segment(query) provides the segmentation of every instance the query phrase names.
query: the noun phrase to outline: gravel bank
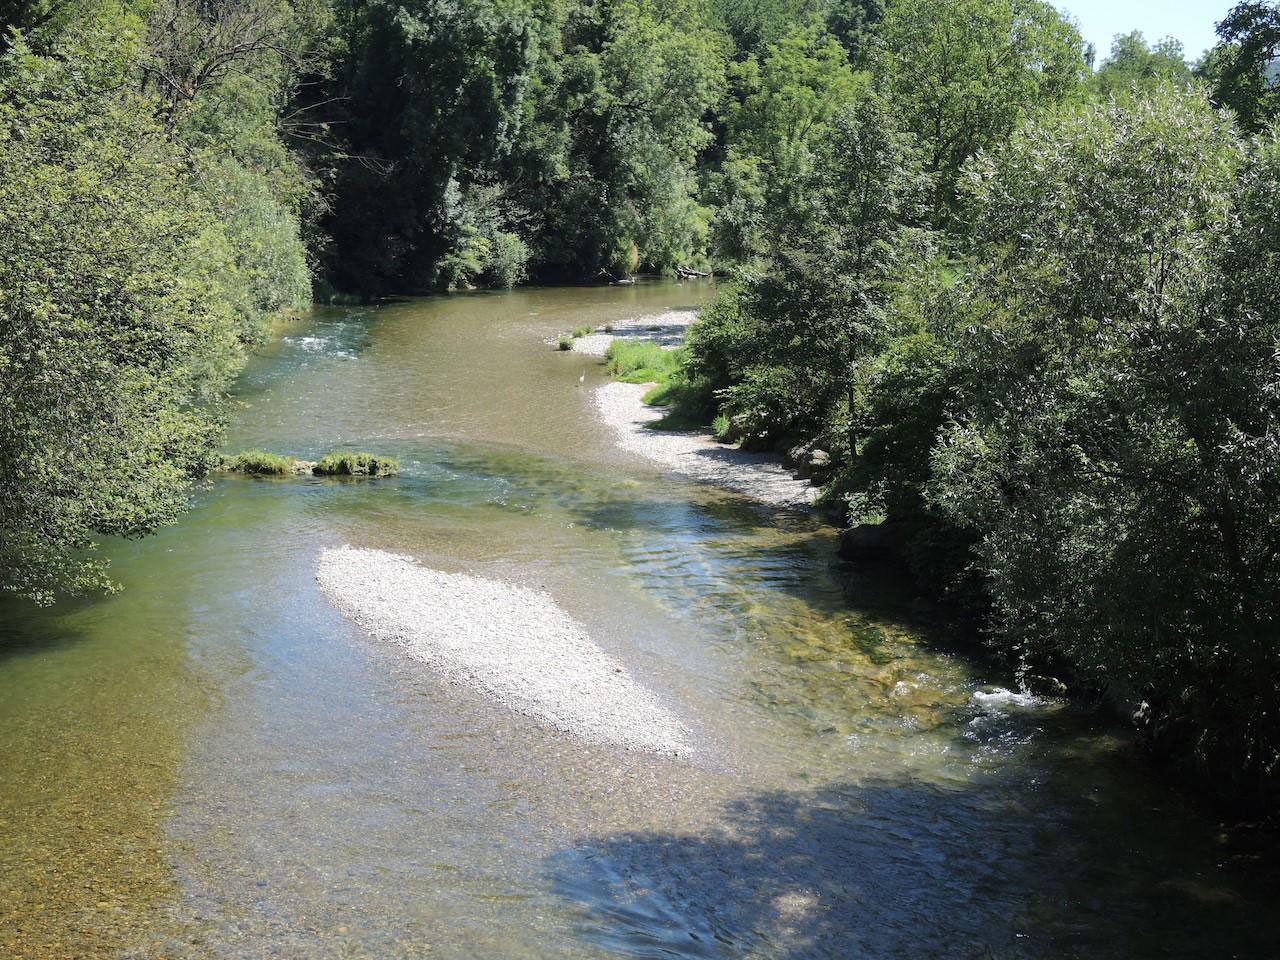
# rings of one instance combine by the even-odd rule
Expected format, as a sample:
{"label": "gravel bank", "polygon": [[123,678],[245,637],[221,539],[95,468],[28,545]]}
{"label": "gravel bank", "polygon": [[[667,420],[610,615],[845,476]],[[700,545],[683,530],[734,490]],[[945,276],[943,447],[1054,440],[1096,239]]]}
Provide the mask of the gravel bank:
{"label": "gravel bank", "polygon": [[646,426],[664,415],[661,410],[644,404],[642,398],[650,387],[614,381],[597,388],[592,398],[600,415],[617,433],[619,445],[675,472],[698,481],[722,486],[773,506],[801,510],[811,509],[818,491],[806,481],[796,479],[771,455],[746,452],[717,442],[708,434],[692,432],[657,431]]}
{"label": "gravel bank", "polygon": [[680,344],[688,327],[697,317],[697,310],[672,310],[665,313],[638,317],[614,325],[610,333],[599,332],[578,338],[573,343],[573,351],[587,355],[603,357],[611,343],[616,339],[640,339],[651,340],[668,349],[673,349]]}
{"label": "gravel bank", "polygon": [[685,727],[606,653],[545,593],[516,585],[462,574],[451,574],[420,567],[412,558],[383,551],[345,547],[324,550],[318,559],[316,576],[322,591],[333,604],[374,638],[395,644],[449,680],[471,687],[517,712],[588,741],[671,755],[692,753]]}

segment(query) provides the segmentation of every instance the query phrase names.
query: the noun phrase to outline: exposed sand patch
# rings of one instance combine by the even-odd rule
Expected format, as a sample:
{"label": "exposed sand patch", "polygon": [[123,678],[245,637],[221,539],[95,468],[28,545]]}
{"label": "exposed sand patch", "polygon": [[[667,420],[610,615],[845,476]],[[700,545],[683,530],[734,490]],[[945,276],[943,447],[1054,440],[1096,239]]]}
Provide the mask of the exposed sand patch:
{"label": "exposed sand patch", "polygon": [[573,351],[592,356],[603,357],[611,343],[617,339],[639,339],[650,340],[667,349],[673,349],[680,344],[688,327],[698,315],[696,310],[672,310],[659,314],[642,316],[615,324],[611,333],[599,332],[578,338],[573,343]]}
{"label": "exposed sand patch", "polygon": [[686,728],[602,649],[546,593],[495,580],[432,570],[418,565],[412,558],[383,551],[346,546],[322,551],[315,572],[322,591],[335,606],[377,640],[394,643],[450,681],[465,684],[524,715],[585,740],[658,753],[683,756],[692,753]]}
{"label": "exposed sand patch", "polygon": [[708,433],[661,431],[646,426],[664,415],[662,410],[644,404],[642,398],[650,386],[614,381],[594,390],[593,400],[600,415],[617,432],[619,445],[675,472],[695,480],[722,486],[774,506],[802,510],[811,509],[818,491],[806,481],[796,479],[773,457],[767,454],[752,453],[719,443]]}

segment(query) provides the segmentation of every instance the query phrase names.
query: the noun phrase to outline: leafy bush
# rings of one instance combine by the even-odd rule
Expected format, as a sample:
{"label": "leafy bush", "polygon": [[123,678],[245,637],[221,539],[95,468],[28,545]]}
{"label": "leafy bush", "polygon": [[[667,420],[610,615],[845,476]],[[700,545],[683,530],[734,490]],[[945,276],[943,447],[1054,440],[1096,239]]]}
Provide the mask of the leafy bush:
{"label": "leafy bush", "polygon": [[307,253],[300,237],[298,220],[277,203],[264,176],[228,158],[211,161],[202,179],[203,189],[212,205],[221,215],[234,256],[237,281],[243,284],[237,307],[241,322],[240,337],[247,343],[261,342],[267,331],[266,325],[269,318],[285,309],[301,309],[311,302],[311,287]]}
{"label": "leafy bush", "polygon": [[532,251],[526,242],[515,233],[497,229],[492,237],[488,260],[483,269],[481,277],[486,286],[498,288],[510,288],[524,281],[528,275],[528,263],[532,255]]}

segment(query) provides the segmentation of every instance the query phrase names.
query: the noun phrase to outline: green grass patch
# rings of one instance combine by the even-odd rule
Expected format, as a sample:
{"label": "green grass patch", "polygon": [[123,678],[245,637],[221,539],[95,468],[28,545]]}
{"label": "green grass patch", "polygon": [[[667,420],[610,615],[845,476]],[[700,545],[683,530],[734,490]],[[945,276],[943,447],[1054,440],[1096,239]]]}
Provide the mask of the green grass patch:
{"label": "green grass patch", "polygon": [[295,473],[296,458],[276,454],[263,450],[252,450],[242,452],[234,456],[224,456],[220,468],[226,472],[257,476],[287,476]]}
{"label": "green grass patch", "polygon": [[682,350],[666,350],[651,341],[633,340],[615,340],[609,347],[606,353],[607,370],[610,374],[623,381],[633,383],[650,383],[665,384],[680,367]]}
{"label": "green grass patch", "polygon": [[572,349],[573,343],[572,337],[568,336],[560,336],[557,343],[559,351],[568,351]]}
{"label": "green grass patch", "polygon": [[664,408],[664,417],[649,424],[651,429],[680,431],[695,430],[704,430],[708,428],[714,408],[705,389],[699,384],[690,383],[682,373],[678,372],[663,383],[657,384],[641,398],[647,404]]}
{"label": "green grass patch", "polygon": [[348,453],[331,452],[323,456],[315,465],[313,473],[318,476],[343,476],[376,477],[395,475],[399,469],[398,461],[393,458],[371,454],[366,452]]}
{"label": "green grass patch", "polygon": [[586,325],[573,330],[571,335],[574,339],[590,335],[594,333],[594,327],[590,325]]}
{"label": "green grass patch", "polygon": [[684,349],[667,350],[649,340],[615,340],[606,351],[607,368],[610,374],[625,382],[654,385],[642,398],[645,404],[664,408],[664,416],[648,425],[651,429],[684,431],[707,428],[715,412],[715,403],[710,386],[702,381],[690,381],[683,369]]}

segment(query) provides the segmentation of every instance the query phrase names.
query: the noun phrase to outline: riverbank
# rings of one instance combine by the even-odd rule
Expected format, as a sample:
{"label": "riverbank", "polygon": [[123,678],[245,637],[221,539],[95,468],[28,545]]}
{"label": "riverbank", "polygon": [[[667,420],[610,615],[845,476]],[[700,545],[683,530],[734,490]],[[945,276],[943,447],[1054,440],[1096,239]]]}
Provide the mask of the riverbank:
{"label": "riverbank", "polygon": [[611,344],[617,340],[649,340],[666,349],[674,349],[681,344],[689,326],[695,321],[698,315],[697,310],[685,309],[674,309],[658,314],[639,317],[615,324],[573,340],[571,350],[581,354],[603,358]]}
{"label": "riverbank", "polygon": [[685,726],[557,605],[549,594],[510,583],[423,568],[408,556],[346,546],[321,552],[316,567],[316,579],[328,600],[376,640],[394,644],[447,680],[465,685],[518,713],[586,741],[675,756],[688,756],[692,750]]}
{"label": "riverbank", "polygon": [[[728,489],[775,508],[806,512],[812,509],[819,491],[807,481],[797,477],[773,454],[748,452],[734,445],[720,443],[709,432],[654,429],[654,424],[662,419],[667,411],[642,400],[653,385],[614,381],[593,390],[592,401],[597,414],[615,433],[617,445],[667,470],[696,481]],[[692,310],[672,310],[658,315],[644,316],[613,326],[610,330],[575,339],[573,351],[604,358],[615,341],[650,341],[666,349],[677,349],[698,313]]]}
{"label": "riverbank", "polygon": [[663,410],[642,402],[650,386],[616,381],[597,388],[591,397],[597,413],[615,432],[617,445],[681,476],[731,490],[773,507],[806,512],[812,509],[818,490],[806,481],[795,478],[775,456],[749,452],[717,442],[711,434],[702,432],[655,430],[651,425],[663,417]]}

